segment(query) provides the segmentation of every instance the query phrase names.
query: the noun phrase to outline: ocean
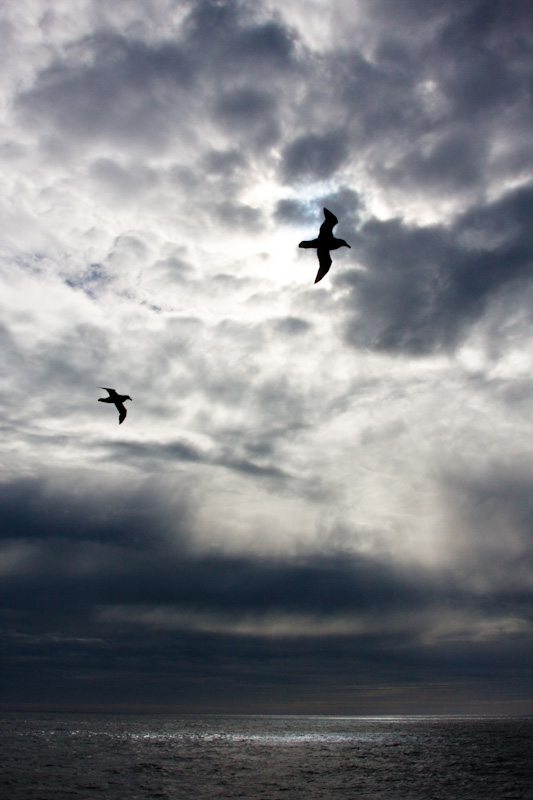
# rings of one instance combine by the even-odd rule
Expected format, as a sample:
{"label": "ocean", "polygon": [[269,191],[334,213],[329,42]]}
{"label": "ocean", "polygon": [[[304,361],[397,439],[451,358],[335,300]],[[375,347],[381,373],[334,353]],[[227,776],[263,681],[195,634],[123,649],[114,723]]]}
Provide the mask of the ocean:
{"label": "ocean", "polygon": [[368,800],[533,800],[533,718],[436,717],[249,716],[151,716],[6,713],[0,716],[0,796],[1,800],[141,800],[160,798],[166,800],[213,800],[217,798],[313,799]]}

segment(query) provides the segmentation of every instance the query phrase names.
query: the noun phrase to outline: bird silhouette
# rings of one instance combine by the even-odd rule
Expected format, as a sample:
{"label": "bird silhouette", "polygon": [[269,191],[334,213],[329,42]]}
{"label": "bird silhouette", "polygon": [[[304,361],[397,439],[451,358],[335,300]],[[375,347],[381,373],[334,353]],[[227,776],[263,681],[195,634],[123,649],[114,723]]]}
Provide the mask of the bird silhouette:
{"label": "bird silhouette", "polygon": [[127,411],[124,405],[124,401],[127,400],[133,401],[129,395],[119,395],[114,389],[106,387],[97,387],[104,389],[108,392],[109,396],[105,398],[99,398],[98,402],[109,403],[113,403],[116,407],[119,413],[119,424],[122,424],[127,415]]}
{"label": "bird silhouette", "polygon": [[329,251],[337,249],[343,246],[350,248],[350,246],[345,240],[334,237],[332,232],[334,227],[338,222],[337,218],[329,209],[323,208],[325,219],[320,228],[319,235],[315,240],[303,241],[299,243],[299,248],[312,248],[316,249],[319,262],[319,269],[315,279],[315,284],[321,280],[326,275],[330,268],[332,261]]}

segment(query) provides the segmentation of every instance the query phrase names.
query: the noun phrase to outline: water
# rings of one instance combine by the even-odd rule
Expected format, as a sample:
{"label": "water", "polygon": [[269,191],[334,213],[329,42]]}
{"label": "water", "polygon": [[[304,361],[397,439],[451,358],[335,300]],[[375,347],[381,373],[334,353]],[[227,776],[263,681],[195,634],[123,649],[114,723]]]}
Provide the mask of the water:
{"label": "water", "polygon": [[151,797],[172,800],[231,798],[257,798],[293,800],[321,798],[394,800],[533,800],[531,761],[533,750],[533,720],[505,718],[427,718],[405,717],[376,718],[289,716],[233,716],[193,717],[96,715],[92,716],[7,714],[0,717],[0,743],[1,749],[0,800],[146,800]]}

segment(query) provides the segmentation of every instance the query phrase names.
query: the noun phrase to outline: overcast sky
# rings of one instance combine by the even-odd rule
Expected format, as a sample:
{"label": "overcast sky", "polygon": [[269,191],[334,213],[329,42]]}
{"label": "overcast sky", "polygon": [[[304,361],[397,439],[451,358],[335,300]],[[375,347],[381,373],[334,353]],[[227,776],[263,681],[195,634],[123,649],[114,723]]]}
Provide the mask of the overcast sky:
{"label": "overcast sky", "polygon": [[[528,0],[22,0],[2,5],[0,61],[0,316],[1,326],[0,619],[2,708],[141,709],[347,713],[531,713],[533,460],[533,19]],[[325,206],[340,218],[335,233],[352,245],[334,252],[332,270],[315,286],[316,252],[297,248],[300,240],[316,237]],[[110,386],[133,398],[123,425],[99,386]]]}

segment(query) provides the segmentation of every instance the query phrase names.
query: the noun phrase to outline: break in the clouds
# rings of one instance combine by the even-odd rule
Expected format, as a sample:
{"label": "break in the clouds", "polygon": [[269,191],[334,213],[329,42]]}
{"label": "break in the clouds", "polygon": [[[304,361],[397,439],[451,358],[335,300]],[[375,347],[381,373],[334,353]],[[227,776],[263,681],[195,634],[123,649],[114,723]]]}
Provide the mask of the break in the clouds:
{"label": "break in the clouds", "polygon": [[[69,8],[32,0],[3,10],[0,146],[1,221],[2,461],[0,492],[4,707],[103,707],[356,712],[491,711],[521,713],[527,710],[531,629],[532,364],[533,296],[532,22],[527,2],[451,2],[251,2],[243,0],[120,2],[81,0]],[[316,263],[297,243],[315,236],[326,206],[340,219],[334,233],[353,248],[334,251],[331,271],[314,287]],[[114,407],[98,403],[102,385],[133,397],[120,428]]]}

